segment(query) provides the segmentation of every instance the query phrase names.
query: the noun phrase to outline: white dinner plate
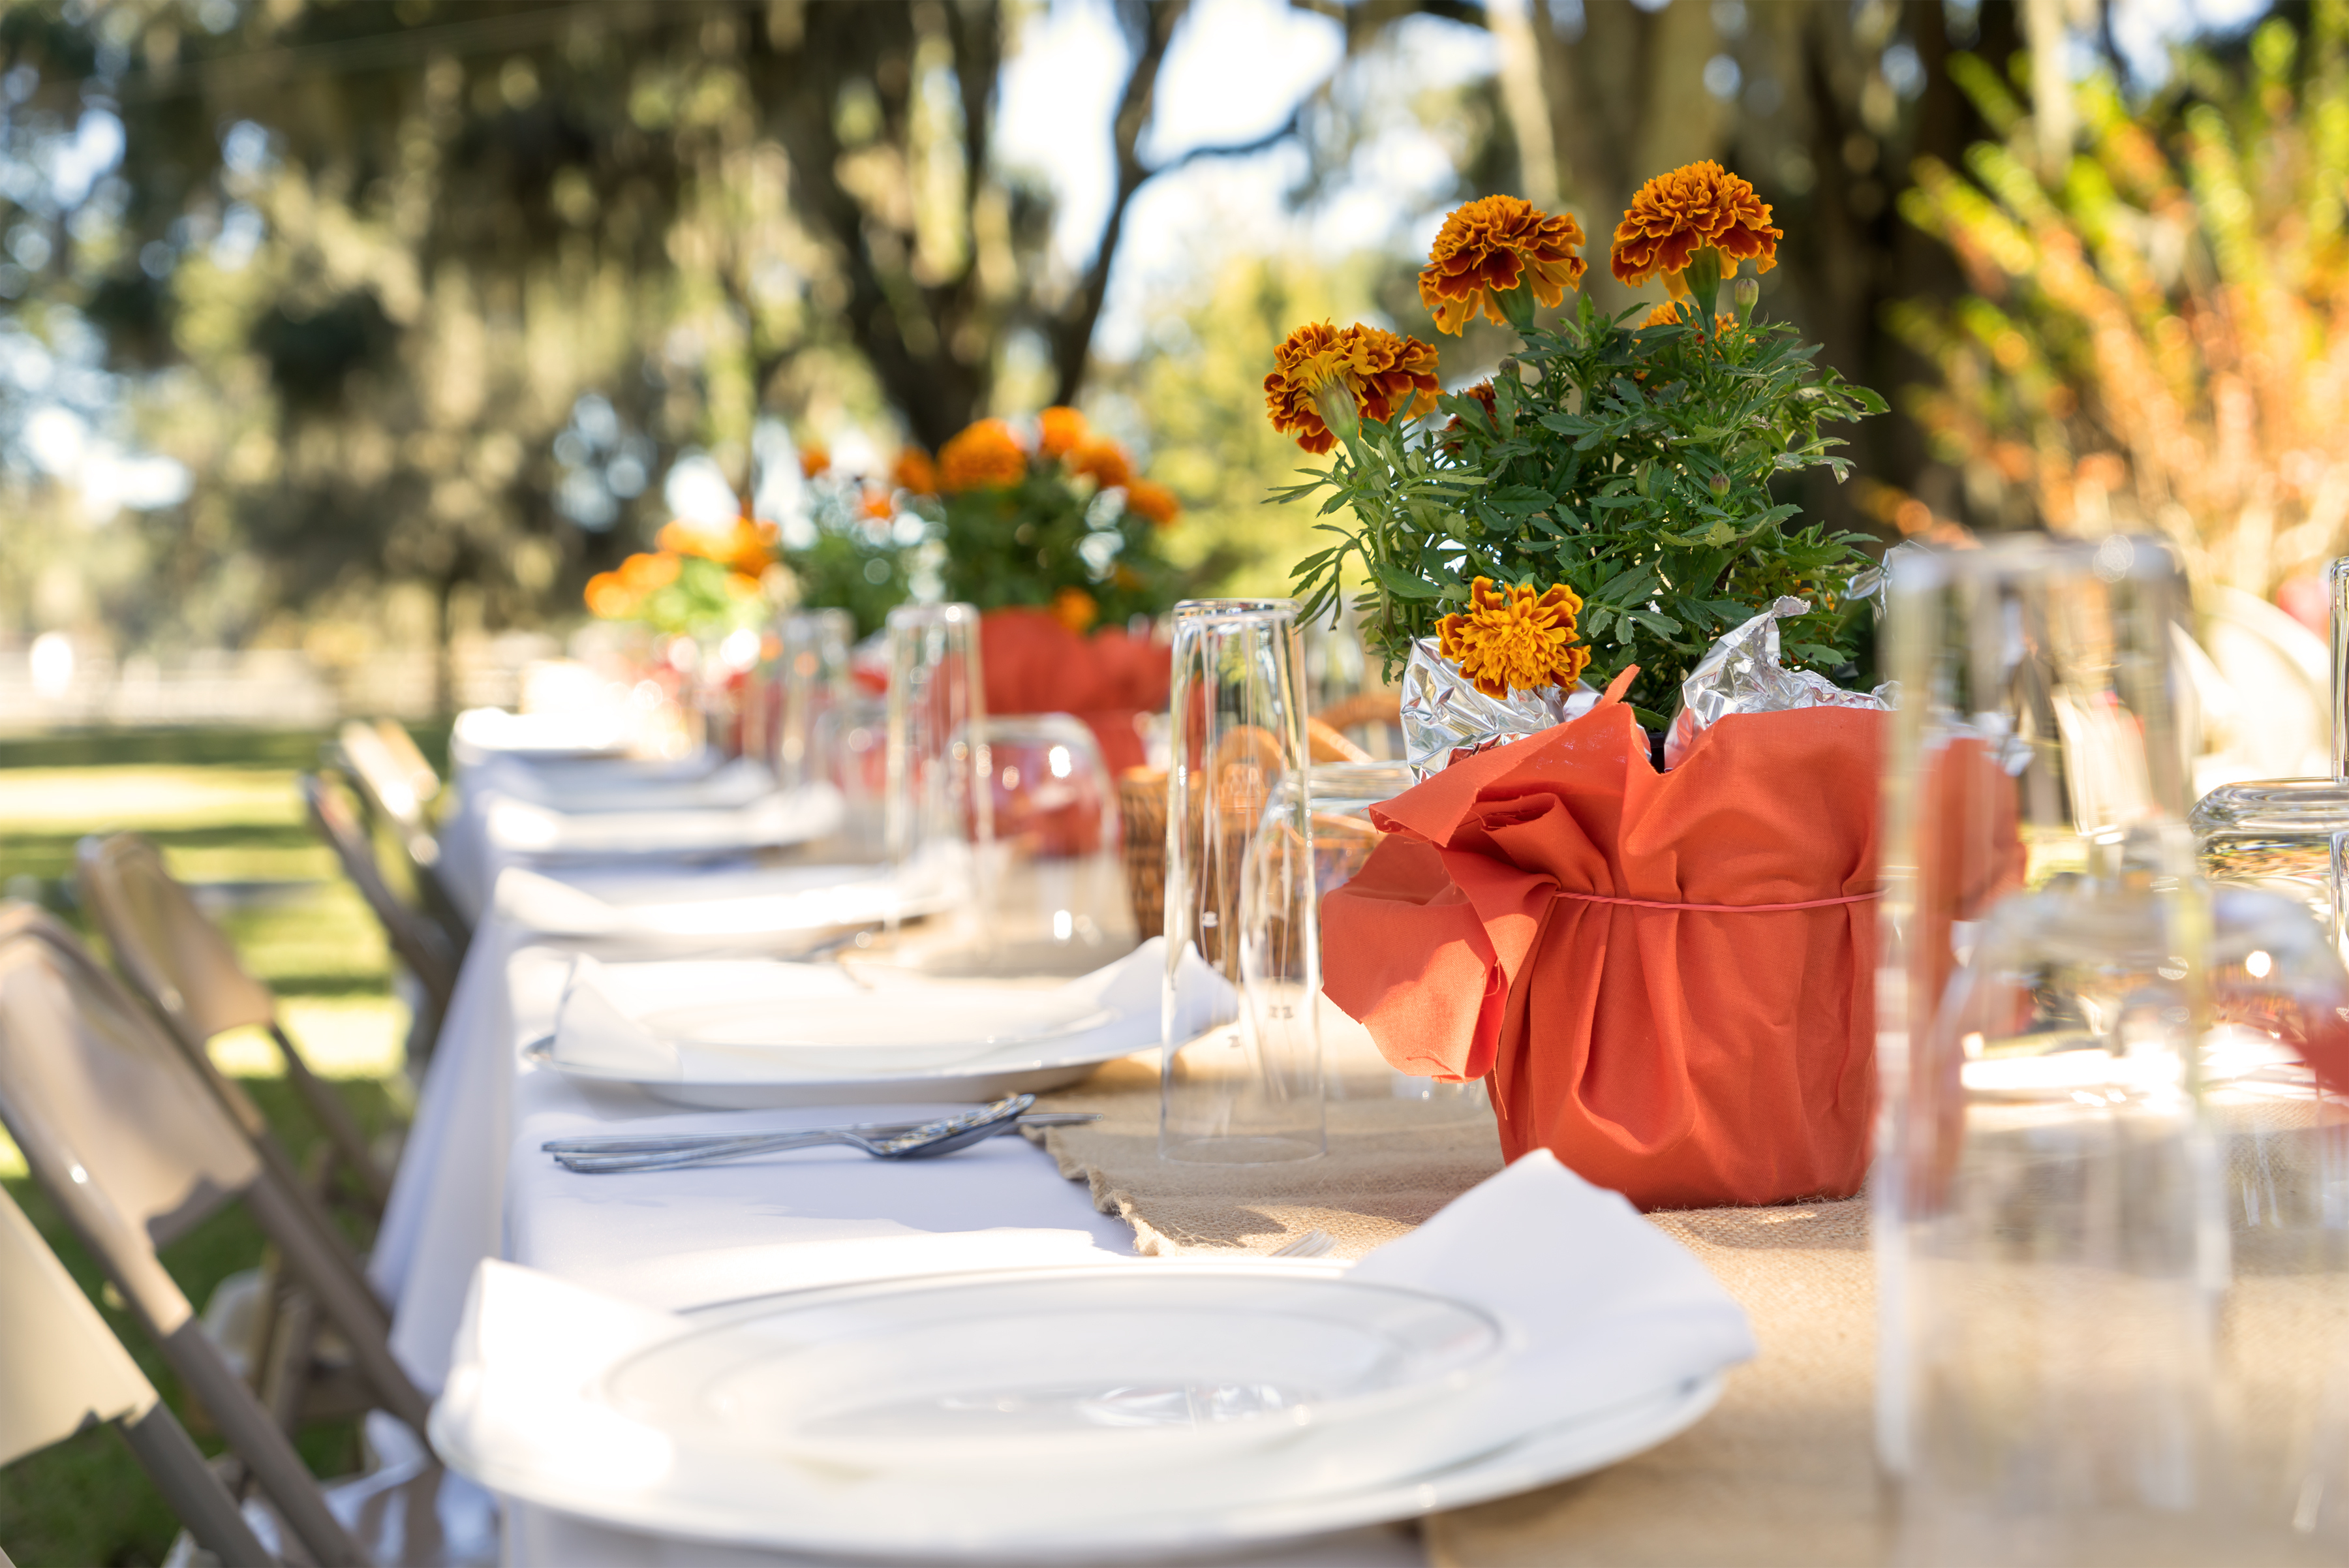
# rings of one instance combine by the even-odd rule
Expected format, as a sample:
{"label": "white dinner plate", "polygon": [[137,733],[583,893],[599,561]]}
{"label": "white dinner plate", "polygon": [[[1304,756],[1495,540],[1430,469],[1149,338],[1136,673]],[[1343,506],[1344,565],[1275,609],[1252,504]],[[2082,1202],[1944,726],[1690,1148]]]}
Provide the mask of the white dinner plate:
{"label": "white dinner plate", "polygon": [[[1596,1471],[1661,1442],[1701,1419],[1721,1395],[1721,1374],[1688,1378],[1549,1426],[1409,1463],[1414,1433],[1441,1423],[1445,1397],[1301,1428],[1251,1449],[1240,1441],[1195,1463],[1164,1463],[1164,1450],[1134,1444],[1135,1464],[1009,1467],[980,1460],[960,1476],[931,1470],[925,1459],[885,1475],[793,1461],[782,1452],[810,1435],[776,1416],[788,1397],[759,1383],[793,1357],[788,1346],[766,1367],[748,1366],[749,1391],[730,1408],[722,1384],[702,1381],[737,1362],[726,1334],[735,1325],[778,1318],[778,1307],[796,1299],[810,1312],[874,1298],[874,1286],[855,1284],[686,1315],[705,1327],[625,1359],[588,1397],[612,1414],[611,1452],[596,1463],[501,1463],[496,1453],[473,1451],[460,1390],[434,1413],[432,1441],[449,1464],[492,1490],[616,1527],[650,1533],[841,1557],[968,1563],[1095,1563],[1137,1555],[1237,1550],[1464,1507]],[[1342,1265],[1258,1263],[1067,1271],[1058,1282],[1180,1272],[1323,1288],[1343,1282]],[[886,1376],[887,1324],[881,1344],[857,1353],[860,1366]],[[1303,1320],[1358,1345],[1359,1326],[1339,1326],[1317,1311]],[[936,1433],[935,1409],[916,1418],[916,1427]],[[839,1389],[844,1376],[820,1380],[817,1392]],[[860,1435],[879,1449],[881,1422]],[[984,1441],[1033,1440],[1019,1430]]]}
{"label": "white dinner plate", "polygon": [[727,1082],[687,1082],[559,1062],[553,1054],[553,1036],[533,1040],[522,1050],[524,1062],[554,1069],[573,1081],[633,1088],[664,1103],[696,1109],[749,1109],[799,1106],[931,1103],[988,1101],[1021,1092],[1040,1093],[1079,1082],[1104,1063],[1144,1047],[1130,1045],[1093,1046],[1071,1040],[1066,1050],[1011,1051],[1008,1061],[995,1059],[910,1071],[855,1069],[783,1079]]}
{"label": "white dinner plate", "polygon": [[978,1475],[1027,1487],[1097,1485],[1096,1471],[1131,1471],[1290,1447],[1301,1432],[1358,1431],[1365,1438],[1352,1474],[1394,1442],[1415,1407],[1490,1374],[1505,1345],[1503,1326],[1477,1307],[1397,1286],[1244,1271],[1179,1269],[1045,1275],[1021,1271],[890,1282],[776,1296],[627,1358],[605,1374],[602,1394],[615,1407],[687,1448],[711,1444],[809,1463],[963,1483]]}

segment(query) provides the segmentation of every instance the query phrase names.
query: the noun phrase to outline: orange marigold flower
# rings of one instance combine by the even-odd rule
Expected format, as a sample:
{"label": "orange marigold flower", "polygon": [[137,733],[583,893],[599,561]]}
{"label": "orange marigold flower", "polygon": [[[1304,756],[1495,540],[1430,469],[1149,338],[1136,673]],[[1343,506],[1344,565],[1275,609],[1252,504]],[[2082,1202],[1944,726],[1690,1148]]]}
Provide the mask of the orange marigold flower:
{"label": "orange marigold flower", "polygon": [[1165,525],[1173,523],[1180,511],[1180,503],[1172,490],[1163,484],[1144,479],[1135,479],[1126,486],[1126,505],[1156,525]]}
{"label": "orange marigold flower", "polygon": [[[1466,389],[1462,395],[1472,398],[1482,405],[1488,419],[1497,424],[1497,400],[1494,382],[1488,379]],[[1445,426],[1446,435],[1463,429],[1464,422],[1459,416],[1454,416]],[[1453,438],[1448,444],[1457,447],[1460,443],[1458,438]]]}
{"label": "orange marigold flower", "polygon": [[1566,685],[1577,680],[1588,662],[1589,649],[1578,644],[1577,619],[1583,601],[1570,587],[1558,584],[1539,591],[1529,582],[1512,587],[1480,576],[1472,583],[1468,610],[1444,617],[1438,622],[1439,648],[1485,696],[1504,698],[1510,691]]}
{"label": "orange marigold flower", "polygon": [[674,582],[681,571],[682,562],[678,555],[664,550],[657,553],[640,553],[632,555],[622,563],[617,574],[620,583],[630,592],[640,596],[657,591]]}
{"label": "orange marigold flower", "polygon": [[1056,406],[1043,410],[1039,419],[1040,429],[1039,455],[1044,458],[1058,458],[1078,447],[1086,441],[1090,430],[1080,410],[1065,406]]}
{"label": "orange marigold flower", "polygon": [[[1681,301],[1667,299],[1655,306],[1641,324],[1642,328],[1676,324],[1682,319]],[[1715,336],[1725,333],[1739,325],[1739,319],[1733,312],[1721,311],[1716,314]],[[1702,328],[1698,328],[1699,336],[1702,336]]]}
{"label": "orange marigold flower", "polygon": [[1123,447],[1107,438],[1093,436],[1087,439],[1070,452],[1064,461],[1071,475],[1091,475],[1102,490],[1128,486],[1133,478],[1130,458]]}
{"label": "orange marigold flower", "polygon": [[1354,325],[1340,330],[1326,322],[1304,325],[1291,333],[1276,352],[1276,369],[1264,382],[1268,417],[1277,431],[1297,434],[1299,447],[1309,453],[1328,453],[1336,441],[1319,400],[1325,389],[1341,386],[1352,396],[1357,417],[1382,421],[1423,414],[1433,409],[1438,389],[1435,350],[1428,344],[1376,327]]}
{"label": "orange marigold flower", "polygon": [[803,478],[812,479],[828,471],[832,462],[828,448],[821,443],[811,442],[800,448],[800,463]]}
{"label": "orange marigold flower", "polygon": [[1567,286],[1578,286],[1587,266],[1579,253],[1585,236],[1572,216],[1546,214],[1517,196],[1495,195],[1464,203],[1447,216],[1431,250],[1430,264],[1418,275],[1421,297],[1442,332],[1459,334],[1480,310],[1495,324],[1507,325],[1498,296],[1529,281],[1537,302],[1547,307],[1561,304]]}
{"label": "orange marigold flower", "polygon": [[1099,607],[1092,595],[1079,587],[1065,587],[1056,591],[1050,611],[1058,620],[1071,632],[1081,636],[1087,632],[1098,618]]}
{"label": "orange marigold flower", "polygon": [[715,525],[678,519],[663,525],[656,540],[664,552],[713,560],[747,574],[755,575],[770,563],[778,532],[776,525],[743,517]]}
{"label": "orange marigold flower", "polygon": [[762,590],[759,577],[738,571],[730,571],[724,581],[725,589],[732,597],[741,599],[756,597]]}
{"label": "orange marigold flower", "polygon": [[890,493],[878,488],[867,488],[862,494],[859,509],[862,517],[875,521],[887,521],[895,515],[895,506]]}
{"label": "orange marigold flower", "polygon": [[894,486],[916,494],[936,494],[939,488],[936,466],[928,453],[919,446],[906,448],[900,452],[893,464],[891,478]]}
{"label": "orange marigold flower", "polygon": [[951,494],[983,488],[1005,488],[1018,483],[1026,472],[1026,458],[1008,424],[999,419],[978,420],[948,441],[941,450],[938,462],[938,478],[941,488]]}
{"label": "orange marigold flower", "polygon": [[617,573],[606,572],[594,575],[585,585],[585,597],[586,607],[595,617],[605,618],[626,618],[636,614],[638,599]]}
{"label": "orange marigold flower", "polygon": [[1682,292],[1679,281],[1701,247],[1711,245],[1729,263],[1755,258],[1757,273],[1774,267],[1775,244],[1784,233],[1771,223],[1772,211],[1748,182],[1708,160],[1658,176],[1642,186],[1614,233],[1610,265],[1615,278],[1635,287],[1661,272],[1674,294]]}

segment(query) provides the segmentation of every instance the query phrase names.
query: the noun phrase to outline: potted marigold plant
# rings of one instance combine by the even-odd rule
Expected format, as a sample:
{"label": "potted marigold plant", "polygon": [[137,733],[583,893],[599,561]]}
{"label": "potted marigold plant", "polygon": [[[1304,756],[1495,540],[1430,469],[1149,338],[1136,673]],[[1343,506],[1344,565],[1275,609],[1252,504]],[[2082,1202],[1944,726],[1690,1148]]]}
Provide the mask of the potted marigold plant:
{"label": "potted marigold plant", "polygon": [[1280,346],[1265,392],[1272,423],[1330,462],[1280,495],[1288,501],[1319,497],[1336,543],[1298,565],[1299,593],[1309,616],[1333,607],[1350,569],[1368,583],[1356,606],[1366,640],[1392,670],[1429,641],[1490,694],[1568,686],[1586,672],[1599,685],[1636,666],[1628,695],[1643,722],[1661,728],[1676,707],[1680,686],[1716,636],[1790,595],[1809,607],[1781,628],[1790,661],[1854,680],[1868,659],[1868,620],[1849,585],[1869,565],[1859,536],[1798,524],[1799,507],[1772,493],[1773,483],[1820,465],[1847,473],[1827,426],[1884,409],[1878,396],[1820,369],[1791,326],[1755,319],[1754,278],[1732,279],[1743,262],[1768,271],[1781,234],[1746,181],[1703,162],[1651,181],[1616,229],[1611,269],[1632,286],[1661,278],[1667,297],[1609,318],[1583,296],[1569,314],[1540,326],[1536,306],[1558,307],[1585,274],[1579,225],[1504,194],[1469,202],[1446,218],[1419,283],[1438,331],[1457,334],[1478,315],[1516,330],[1523,344],[1491,380],[1455,394],[1440,391],[1430,345],[1372,327],[1303,326]]}
{"label": "potted marigold plant", "polygon": [[[1881,701],[1831,683],[1857,676],[1869,630],[1859,538],[1805,524],[1772,482],[1820,465],[1845,472],[1826,426],[1882,409],[1881,400],[1820,369],[1790,327],[1756,319],[1756,274],[1772,266],[1781,233],[1744,180],[1705,162],[1651,181],[1614,230],[1610,267],[1632,286],[1661,279],[1663,299],[1612,317],[1587,299],[1544,325],[1585,274],[1579,226],[1507,195],[1468,202],[1444,223],[1419,284],[1438,331],[1458,332],[1478,313],[1514,329],[1523,345],[1484,386],[1444,393],[1428,344],[1369,327],[1307,326],[1282,345],[1265,392],[1272,421],[1330,462],[1285,495],[1319,498],[1336,543],[1297,569],[1309,610],[1332,607],[1349,568],[1368,579],[1359,618],[1373,647],[1404,672],[1405,733],[1425,782],[1371,811],[1387,835],[1354,879],[1326,897],[1322,911],[1324,986],[1400,1069],[1438,1078],[1486,1078],[1507,1157],[1537,1146],[1648,1208],[1850,1195],[1864,1176],[1872,1098],[1874,817]],[[1657,765],[1650,742],[1683,701],[1700,718],[1669,771]]]}
{"label": "potted marigold plant", "polygon": [[785,530],[781,559],[792,573],[800,604],[848,610],[861,639],[880,630],[889,610],[911,597],[928,530],[924,520],[899,506],[898,497],[935,488],[926,459],[913,466],[901,457],[893,483],[883,483],[834,468],[825,448],[811,445],[801,452],[810,503],[805,519]]}
{"label": "potted marigold plant", "polygon": [[616,570],[593,576],[584,590],[586,607],[600,619],[641,623],[656,639],[655,656],[647,671],[696,723],[715,723],[715,736],[726,751],[740,749],[737,703],[745,674],[761,655],[761,632],[775,606],[773,573],[779,532],[775,524],[753,519],[746,501],[743,515],[726,524],[709,524],[678,519],[661,527],[653,551],[630,555]]}

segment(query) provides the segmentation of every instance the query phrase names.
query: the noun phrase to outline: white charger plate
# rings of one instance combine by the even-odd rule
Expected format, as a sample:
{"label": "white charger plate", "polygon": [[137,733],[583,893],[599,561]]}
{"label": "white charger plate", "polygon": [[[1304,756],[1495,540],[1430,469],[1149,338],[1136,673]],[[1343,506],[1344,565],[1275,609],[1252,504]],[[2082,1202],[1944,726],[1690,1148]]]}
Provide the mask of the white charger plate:
{"label": "white charger plate", "polygon": [[932,1482],[1092,1487],[1102,1474],[1248,1454],[1252,1469],[1306,1430],[1364,1433],[1367,1449],[1394,1445],[1394,1421],[1490,1374],[1506,1345],[1503,1325],[1480,1309],[1416,1290],[1338,1279],[1186,1268],[1043,1273],[1030,1270],[894,1281],[777,1296],[628,1357],[604,1376],[604,1399],[683,1447],[706,1443]]}
{"label": "white charger plate", "polygon": [[[447,1463],[492,1490],[615,1527],[703,1541],[851,1557],[970,1563],[1082,1563],[1123,1556],[1230,1551],[1457,1509],[1590,1473],[1653,1447],[1694,1424],[1717,1402],[1725,1379],[1718,1373],[1681,1381],[1607,1408],[1503,1440],[1487,1449],[1372,1481],[1278,1490],[1239,1503],[1219,1502],[1212,1478],[1233,1474],[1230,1465],[1154,1466],[1092,1507],[962,1509],[942,1490],[900,1486],[885,1507],[871,1491],[759,1452],[672,1448],[656,1435],[647,1440],[669,1455],[667,1484],[621,1486],[566,1466],[509,1465],[467,1447],[464,1421],[446,1402],[433,1412],[431,1438]],[[1249,1271],[1216,1264],[1215,1271],[1340,1279],[1343,1265],[1263,1263]],[[759,1301],[692,1315],[717,1325],[772,1310]],[[972,1486],[1003,1490],[1002,1477],[982,1474]],[[1242,1466],[1262,1465],[1265,1454],[1239,1456]],[[802,1293],[810,1301],[835,1292]]]}

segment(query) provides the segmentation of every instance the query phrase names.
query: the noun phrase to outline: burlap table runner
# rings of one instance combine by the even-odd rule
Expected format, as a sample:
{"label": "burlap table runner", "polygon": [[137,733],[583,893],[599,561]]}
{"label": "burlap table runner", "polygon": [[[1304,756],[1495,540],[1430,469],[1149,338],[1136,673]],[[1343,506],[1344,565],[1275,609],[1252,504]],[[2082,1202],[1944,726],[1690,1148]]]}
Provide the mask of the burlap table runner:
{"label": "burlap table runner", "polygon": [[[1651,1218],[1701,1257],[1751,1314],[1761,1348],[1756,1361],[1732,1373],[1723,1401],[1705,1420],[1668,1443],[1591,1477],[1428,1521],[1424,1533],[1431,1562],[1447,1568],[1605,1564],[1609,1568],[1837,1568],[1881,1562],[1882,1546],[1871,1445],[1874,1308],[1864,1201],[1659,1214]],[[1490,1121],[1431,1121],[1423,1105],[1367,1097],[1331,1102],[1328,1155],[1290,1167],[1215,1168],[1165,1164],[1157,1158],[1158,1074],[1153,1056],[1116,1062],[1079,1086],[1044,1096],[1051,1107],[1098,1110],[1100,1122],[1044,1135],[1065,1176],[1088,1181],[1097,1208],[1127,1220],[1143,1254],[1207,1256],[1267,1252],[1315,1228],[1328,1232],[1350,1258],[1411,1230],[1503,1165]]]}

